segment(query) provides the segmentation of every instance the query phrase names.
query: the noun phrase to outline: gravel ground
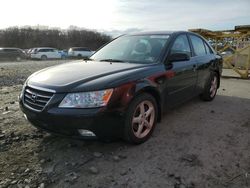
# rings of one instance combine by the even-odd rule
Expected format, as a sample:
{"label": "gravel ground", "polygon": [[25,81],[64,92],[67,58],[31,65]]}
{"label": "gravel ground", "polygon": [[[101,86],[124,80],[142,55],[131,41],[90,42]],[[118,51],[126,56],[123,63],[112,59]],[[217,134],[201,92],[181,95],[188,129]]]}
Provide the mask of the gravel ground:
{"label": "gravel ground", "polygon": [[104,143],[97,141],[88,141],[68,139],[51,135],[33,128],[24,118],[18,107],[17,97],[24,81],[31,73],[44,67],[65,63],[66,61],[31,61],[23,62],[0,63],[0,168],[0,187],[63,187],[99,187],[103,188],[118,187],[136,187],[191,188],[204,188],[208,187],[217,188],[246,188],[250,186],[250,80],[222,79],[220,88],[217,96],[213,102],[203,102],[196,98],[167,113],[157,126],[151,139],[144,144],[136,146],[127,144],[121,141],[109,143]]}
{"label": "gravel ground", "polygon": [[0,81],[0,86],[10,86],[19,84],[23,84],[27,77],[28,76],[37,71],[46,67],[61,64],[67,62],[69,62],[69,60],[57,60],[55,61],[31,61],[11,62],[0,62],[0,70],[1,72],[0,77],[1,83]]}

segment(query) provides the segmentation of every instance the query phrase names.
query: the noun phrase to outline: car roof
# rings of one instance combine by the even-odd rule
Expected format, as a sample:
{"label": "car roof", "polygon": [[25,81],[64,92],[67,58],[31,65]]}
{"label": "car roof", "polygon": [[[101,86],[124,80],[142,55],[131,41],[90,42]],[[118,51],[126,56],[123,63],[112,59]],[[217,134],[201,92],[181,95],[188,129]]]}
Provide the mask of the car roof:
{"label": "car roof", "polygon": [[35,48],[33,49],[55,49],[57,48],[47,47],[37,47]]}
{"label": "car roof", "polygon": [[192,32],[179,30],[180,31],[152,31],[138,32],[129,34],[126,36],[141,35],[170,35],[184,33],[188,33],[197,35],[197,34]]}
{"label": "car roof", "polygon": [[130,34],[128,35],[162,35],[167,34],[165,35],[170,35],[174,33],[183,32],[187,32],[185,31],[147,31],[143,32],[138,32]]}
{"label": "car roof", "polygon": [[71,49],[82,48],[88,48],[86,47],[70,47]]}
{"label": "car roof", "polygon": [[0,47],[1,51],[3,49],[10,49],[21,50],[23,49],[11,47]]}

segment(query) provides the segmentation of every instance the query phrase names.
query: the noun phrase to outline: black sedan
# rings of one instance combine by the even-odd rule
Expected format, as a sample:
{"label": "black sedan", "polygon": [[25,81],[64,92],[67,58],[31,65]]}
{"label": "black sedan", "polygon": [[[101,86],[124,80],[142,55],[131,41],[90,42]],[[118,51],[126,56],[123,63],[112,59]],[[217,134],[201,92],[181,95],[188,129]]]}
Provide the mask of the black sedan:
{"label": "black sedan", "polygon": [[115,39],[100,49],[87,60],[68,63],[39,71],[30,76],[24,84],[20,97],[20,106],[26,117],[33,125],[49,132],[63,135],[81,137],[96,137],[100,139],[115,138],[122,138],[129,142],[137,144],[144,142],[150,137],[157,122],[167,110],[195,96],[199,96],[206,101],[213,100],[219,87],[222,68],[222,58],[213,49],[205,39],[198,35],[190,32],[149,32],[121,36]]}

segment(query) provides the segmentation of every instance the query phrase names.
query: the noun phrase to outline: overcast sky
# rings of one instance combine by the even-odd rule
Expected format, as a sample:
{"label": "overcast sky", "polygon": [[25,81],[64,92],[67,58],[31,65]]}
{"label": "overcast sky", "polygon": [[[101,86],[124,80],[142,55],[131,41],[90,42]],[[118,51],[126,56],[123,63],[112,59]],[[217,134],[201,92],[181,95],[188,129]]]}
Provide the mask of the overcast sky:
{"label": "overcast sky", "polygon": [[89,29],[104,30],[138,30],[186,30],[190,28],[203,28],[216,30],[223,29],[232,29],[236,25],[250,24],[250,0],[69,0],[65,1],[61,0],[5,0],[1,2],[0,21],[0,28],[4,28],[12,26],[19,26],[32,25],[30,26],[44,25],[52,27],[58,27],[65,29],[72,25]]}

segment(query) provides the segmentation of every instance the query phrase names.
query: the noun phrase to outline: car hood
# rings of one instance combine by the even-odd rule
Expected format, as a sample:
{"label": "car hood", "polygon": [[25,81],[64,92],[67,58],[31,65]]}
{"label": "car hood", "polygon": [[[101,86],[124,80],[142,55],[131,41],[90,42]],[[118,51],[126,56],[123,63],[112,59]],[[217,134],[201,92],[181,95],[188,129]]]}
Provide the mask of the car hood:
{"label": "car hood", "polygon": [[78,62],[67,63],[60,65],[47,68],[37,72],[30,76],[27,82],[28,85],[34,86],[45,87],[49,89],[60,90],[65,90],[62,88],[71,88],[76,87],[80,84],[91,82],[95,80],[103,80],[107,77],[120,74],[123,72],[130,72],[136,69],[142,69],[146,66],[142,64],[122,63],[96,62],[97,61],[76,61]]}

